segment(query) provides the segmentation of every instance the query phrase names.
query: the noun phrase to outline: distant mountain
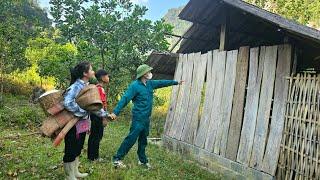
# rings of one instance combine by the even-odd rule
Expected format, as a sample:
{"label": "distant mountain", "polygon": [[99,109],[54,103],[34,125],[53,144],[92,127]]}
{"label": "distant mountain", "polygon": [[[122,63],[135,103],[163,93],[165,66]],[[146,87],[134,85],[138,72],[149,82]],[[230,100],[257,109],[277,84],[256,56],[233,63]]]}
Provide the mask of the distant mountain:
{"label": "distant mountain", "polygon": [[[167,23],[172,25],[173,27],[174,25],[173,34],[182,36],[186,31],[192,24],[191,22],[185,21],[178,18],[178,16],[184,7],[183,5],[182,7],[174,8],[168,10],[168,11],[163,18]],[[176,44],[174,43],[180,39],[176,37],[172,37],[168,39],[168,40],[171,45]],[[175,52],[179,46],[179,44],[174,50],[173,52]]]}

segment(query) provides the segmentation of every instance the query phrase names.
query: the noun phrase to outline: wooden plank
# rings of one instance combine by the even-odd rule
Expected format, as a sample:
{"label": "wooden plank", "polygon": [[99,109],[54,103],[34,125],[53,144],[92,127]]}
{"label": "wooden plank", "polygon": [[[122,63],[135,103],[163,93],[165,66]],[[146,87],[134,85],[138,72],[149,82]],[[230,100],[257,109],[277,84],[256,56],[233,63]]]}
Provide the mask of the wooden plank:
{"label": "wooden plank", "polygon": [[232,112],[228,137],[226,155],[227,158],[231,160],[236,161],[236,159],[239,143],[243,116],[244,106],[245,94],[247,78],[249,61],[249,47],[241,47],[239,50],[239,54],[237,63],[236,76],[234,95],[233,102]]}
{"label": "wooden plank", "polygon": [[256,120],[258,108],[259,97],[261,80],[262,78],[262,73],[264,64],[265,52],[265,47],[260,47],[260,57],[259,54],[259,48],[250,48],[249,75],[246,102],[243,122],[243,126],[241,132],[240,140],[237,158],[237,161],[248,166],[250,158],[253,144],[255,125],[256,127]]}
{"label": "wooden plank", "polygon": [[224,158],[226,153],[227,140],[230,122],[231,117],[232,105],[233,98],[235,85],[236,73],[236,69],[238,53],[238,50],[228,51],[227,54],[226,67],[224,83],[222,99],[221,108],[220,125],[221,125],[219,129],[217,131],[217,140],[215,143],[215,148],[219,152],[220,156],[221,154]]}
{"label": "wooden plank", "polygon": [[[176,111],[174,115],[174,122],[171,128],[170,136],[174,138],[176,138],[176,133],[177,135],[178,131],[182,131],[182,129],[181,129],[183,125],[181,121],[180,122],[181,116],[181,114],[184,107],[183,105],[185,89],[187,88],[187,84],[185,83],[183,83],[180,87],[179,91]],[[188,54],[184,54],[183,57],[182,75],[181,78],[182,80],[186,81],[188,74],[189,62],[188,58]]]}
{"label": "wooden plank", "polygon": [[202,93],[205,77],[207,61],[207,54],[203,54],[205,55],[201,55],[201,59],[198,67],[197,76],[196,80],[197,86],[196,90],[193,95],[195,100],[194,103],[192,111],[191,121],[188,136],[186,140],[186,142],[191,143],[189,144],[194,144],[198,127],[199,119],[199,115],[200,105],[202,97]]}
{"label": "wooden plank", "polygon": [[[201,54],[202,53],[196,53],[194,57],[194,67],[192,79],[192,85],[190,93],[191,97],[192,96],[189,101],[186,119],[184,128],[182,134],[181,140],[192,144],[193,140],[194,134],[197,128],[197,123],[196,125],[193,121],[194,117],[194,113],[198,112],[201,99],[201,95],[202,94],[197,93],[202,90],[205,72],[205,67],[203,67],[203,58]],[[203,80],[201,80],[201,76],[202,78]]]}
{"label": "wooden plank", "polygon": [[210,121],[208,129],[208,131],[205,143],[205,149],[211,152],[213,151],[213,148],[215,143],[216,133],[219,128],[218,121],[220,114],[220,109],[222,98],[222,93],[223,88],[225,71],[226,55],[226,51],[223,51],[218,53],[218,57],[216,62],[213,66],[213,70],[215,73],[216,77],[216,81],[212,106],[212,111],[210,115]]}
{"label": "wooden plank", "polygon": [[[183,98],[184,92],[185,87],[186,89],[186,85],[184,82],[180,87],[178,92],[176,104],[176,108],[174,113],[173,116],[172,125],[169,132],[169,136],[174,138],[175,135],[178,127],[179,127],[180,121],[179,121],[182,108],[182,101],[184,97]],[[182,68],[181,79],[184,80],[186,79],[188,64],[187,58],[187,54],[183,54],[182,57]]]}
{"label": "wooden plank", "polygon": [[182,135],[183,129],[185,126],[185,122],[187,118],[187,114],[190,97],[192,97],[190,93],[190,91],[192,87],[192,75],[194,64],[194,53],[187,55],[187,61],[186,65],[187,65],[185,73],[186,73],[184,78],[185,82],[184,84],[185,86],[184,91],[182,97],[182,103],[180,108],[181,108],[179,116],[178,121],[179,122],[174,136],[176,139],[180,140]]}
{"label": "wooden plank", "polygon": [[270,117],[270,113],[271,109],[273,92],[274,86],[276,66],[277,54],[277,46],[270,46],[266,48],[265,60],[264,65],[263,76],[259,101],[259,105],[256,125],[255,134],[250,164],[250,167],[256,167],[259,169],[261,169],[263,157],[264,156],[265,144],[267,137],[268,129],[268,125]]}
{"label": "wooden plank", "polygon": [[274,176],[277,168],[279,154],[280,150],[281,138],[283,131],[285,116],[286,101],[288,93],[289,85],[289,81],[286,80],[285,77],[290,75],[291,59],[291,55],[292,49],[290,45],[281,45],[278,49],[278,60],[276,72],[276,77],[275,86],[273,107],[271,123],[269,136],[266,147],[265,154],[263,158],[262,170]]}
{"label": "wooden plank", "polygon": [[204,148],[204,145],[208,131],[210,122],[212,107],[213,99],[215,90],[216,74],[215,68],[216,62],[218,59],[218,51],[216,50],[207,54],[207,73],[206,86],[205,99],[203,112],[200,121],[199,127],[195,141],[195,145],[201,148]]}
{"label": "wooden plank", "polygon": [[[173,86],[172,89],[170,101],[170,105],[169,106],[167,115],[166,120],[166,122],[164,128],[164,134],[169,135],[170,130],[172,125],[174,114],[176,110],[176,106],[179,92],[180,85],[178,86]],[[175,72],[174,78],[176,81],[180,81],[182,76],[182,72],[183,56],[184,55],[180,54],[178,59],[177,66]]]}
{"label": "wooden plank", "polygon": [[[192,106],[194,105],[195,97],[191,97],[193,98],[190,98],[188,104],[184,104],[184,108],[186,108],[186,112],[184,125],[183,128],[180,139],[183,141],[185,141],[187,134],[188,133],[189,133],[190,124],[192,113]],[[192,56],[190,56],[188,57],[188,61],[194,61],[193,71],[192,74],[191,79],[190,94],[194,94],[197,85],[196,80],[196,75],[198,72],[198,68],[201,54],[199,53],[197,53]]]}

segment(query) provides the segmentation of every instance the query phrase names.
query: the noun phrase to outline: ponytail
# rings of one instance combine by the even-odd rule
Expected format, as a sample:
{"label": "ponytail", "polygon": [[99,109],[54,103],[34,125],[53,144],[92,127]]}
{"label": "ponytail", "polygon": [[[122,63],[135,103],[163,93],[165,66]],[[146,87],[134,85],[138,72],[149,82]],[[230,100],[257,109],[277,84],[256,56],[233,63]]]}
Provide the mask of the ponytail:
{"label": "ponytail", "polygon": [[78,75],[76,73],[75,68],[70,68],[70,73],[71,77],[70,84],[71,85],[78,79]]}

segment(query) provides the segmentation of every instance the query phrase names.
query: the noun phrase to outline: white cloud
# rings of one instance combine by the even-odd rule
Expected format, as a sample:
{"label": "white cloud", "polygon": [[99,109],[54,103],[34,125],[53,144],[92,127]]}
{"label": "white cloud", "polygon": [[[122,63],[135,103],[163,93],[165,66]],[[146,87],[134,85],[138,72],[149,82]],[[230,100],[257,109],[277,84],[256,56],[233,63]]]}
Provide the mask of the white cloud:
{"label": "white cloud", "polygon": [[146,5],[148,2],[148,0],[131,0],[132,3],[137,4]]}

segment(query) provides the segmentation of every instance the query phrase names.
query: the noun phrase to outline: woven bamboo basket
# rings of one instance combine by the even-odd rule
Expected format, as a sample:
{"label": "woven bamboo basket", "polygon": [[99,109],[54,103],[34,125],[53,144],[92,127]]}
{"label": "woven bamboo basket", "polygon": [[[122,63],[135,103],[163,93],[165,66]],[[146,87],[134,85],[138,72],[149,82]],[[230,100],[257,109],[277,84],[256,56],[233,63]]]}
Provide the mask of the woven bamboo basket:
{"label": "woven bamboo basket", "polygon": [[83,109],[87,110],[88,111],[96,111],[100,110],[103,106],[98,89],[95,85],[88,85],[82,90],[80,92],[77,98],[76,99],[77,104]]}
{"label": "woven bamboo basket", "polygon": [[[39,100],[42,108],[48,116],[46,120],[44,120],[40,129],[44,135],[54,138],[58,134],[62,134],[57,132],[62,129],[67,132],[67,129],[64,128],[71,120],[75,118],[73,114],[69,111],[65,110],[61,102],[63,101],[62,91],[53,90],[55,91],[50,91],[41,96]],[[90,112],[97,111],[103,107],[99,92],[95,85],[89,85],[82,89],[76,99],[77,104],[82,108]]]}
{"label": "woven bamboo basket", "polygon": [[[58,113],[64,109],[61,103],[63,101],[63,97],[62,95],[63,91],[59,90],[51,90],[53,91],[49,91],[43,94],[39,97],[39,102],[41,107],[47,116],[54,115]],[[60,103],[60,107],[59,105]]]}

